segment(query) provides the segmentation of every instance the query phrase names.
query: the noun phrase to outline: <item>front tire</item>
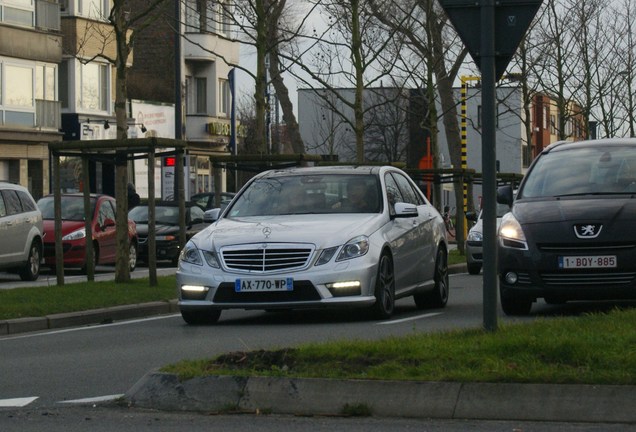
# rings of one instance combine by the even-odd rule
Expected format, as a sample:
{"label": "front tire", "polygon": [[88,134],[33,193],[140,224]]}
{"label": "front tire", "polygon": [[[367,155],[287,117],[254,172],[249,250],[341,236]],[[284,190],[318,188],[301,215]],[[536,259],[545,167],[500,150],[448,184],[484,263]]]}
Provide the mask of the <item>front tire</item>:
{"label": "front tire", "polygon": [[501,292],[500,297],[501,306],[504,313],[509,316],[524,316],[529,315],[533,303],[532,299],[524,297],[506,295]]}
{"label": "front tire", "polygon": [[192,325],[200,325],[213,324],[219,321],[221,313],[221,309],[214,309],[210,310],[206,309],[199,310],[181,310],[181,314],[183,319],[187,324]]}
{"label": "front tire", "polygon": [[37,241],[33,241],[30,247],[29,253],[27,261],[24,266],[20,269],[19,274],[22,281],[34,281],[38,279],[40,273],[41,251],[41,246]]}
{"label": "front tire", "polygon": [[395,284],[393,264],[391,257],[387,253],[383,253],[378,264],[378,273],[376,278],[375,291],[376,301],[371,309],[373,317],[377,319],[387,319],[391,317],[394,311],[395,303]]}
{"label": "front tire", "polygon": [[471,263],[472,264],[467,264],[468,273],[472,275],[477,275],[481,272],[482,266],[483,265],[479,264]]}

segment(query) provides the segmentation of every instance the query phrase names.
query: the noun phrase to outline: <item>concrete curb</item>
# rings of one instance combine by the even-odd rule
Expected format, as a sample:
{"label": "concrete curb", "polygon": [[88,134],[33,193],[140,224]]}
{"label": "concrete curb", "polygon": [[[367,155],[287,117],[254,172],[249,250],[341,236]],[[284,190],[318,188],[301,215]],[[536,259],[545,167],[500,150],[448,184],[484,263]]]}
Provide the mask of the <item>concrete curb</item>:
{"label": "concrete curb", "polygon": [[0,321],[0,335],[4,335],[46,330],[85,325],[111,323],[115,321],[150,316],[174,313],[178,311],[177,300],[172,300],[168,301],[159,301],[140,304],[127,305],[91,310],[67,313],[54,314],[42,317],[24,318]]}
{"label": "concrete curb", "polygon": [[299,415],[343,415],[355,413],[383,417],[547,421],[609,422],[635,422],[636,386],[555,385],[547,384],[511,384],[390,381],[311,379],[217,376],[197,378],[181,381],[174,375],[154,371],[147,374],[126,393],[124,398],[131,406],[170,411],[219,412],[263,412]]}

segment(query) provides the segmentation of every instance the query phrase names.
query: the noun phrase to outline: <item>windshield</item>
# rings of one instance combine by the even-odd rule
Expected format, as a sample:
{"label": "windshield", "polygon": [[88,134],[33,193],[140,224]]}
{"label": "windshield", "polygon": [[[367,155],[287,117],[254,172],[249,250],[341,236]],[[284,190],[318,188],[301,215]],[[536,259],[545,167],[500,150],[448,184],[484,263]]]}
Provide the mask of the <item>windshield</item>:
{"label": "windshield", "polygon": [[[509,205],[505,204],[497,203],[496,208],[496,217],[499,218],[503,217],[504,215],[510,211]],[[479,214],[479,219],[483,219],[483,209]]]}
{"label": "windshield", "polygon": [[566,149],[562,151],[554,151],[540,156],[532,170],[528,174],[524,184],[518,194],[518,198],[551,197],[596,194],[630,194],[636,192],[636,148],[627,146],[606,146],[598,148],[584,147]]}
{"label": "windshield", "polygon": [[[155,223],[165,225],[179,225],[179,208],[176,206],[155,206]],[[133,208],[129,213],[129,218],[135,222],[141,224],[148,224],[148,206],[143,205]]]}
{"label": "windshield", "polygon": [[259,179],[250,184],[237,199],[227,213],[229,217],[276,215],[330,213],[377,213],[382,211],[382,202],[378,178],[372,175],[355,175],[312,175],[265,178]]}
{"label": "windshield", "polygon": [[[80,195],[76,196],[61,196],[61,220],[78,221],[85,221],[84,202],[84,197]],[[54,207],[54,196],[48,196],[40,199],[37,204],[42,214],[43,219],[48,219],[52,220],[55,218]],[[90,198],[92,214],[94,214],[96,203],[96,198]]]}

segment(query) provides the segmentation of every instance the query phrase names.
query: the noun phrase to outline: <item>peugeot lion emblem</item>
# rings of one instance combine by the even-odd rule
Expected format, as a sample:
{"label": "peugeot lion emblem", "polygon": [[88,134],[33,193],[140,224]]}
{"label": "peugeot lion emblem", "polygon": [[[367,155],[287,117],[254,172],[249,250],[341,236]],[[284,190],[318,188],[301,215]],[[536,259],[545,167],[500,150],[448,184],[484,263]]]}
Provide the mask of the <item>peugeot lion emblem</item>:
{"label": "peugeot lion emblem", "polygon": [[267,227],[263,228],[262,232],[267,239],[271,234],[271,228]]}
{"label": "peugeot lion emblem", "polygon": [[575,224],[574,229],[575,234],[578,238],[585,239],[593,239],[598,237],[602,229],[602,224]]}

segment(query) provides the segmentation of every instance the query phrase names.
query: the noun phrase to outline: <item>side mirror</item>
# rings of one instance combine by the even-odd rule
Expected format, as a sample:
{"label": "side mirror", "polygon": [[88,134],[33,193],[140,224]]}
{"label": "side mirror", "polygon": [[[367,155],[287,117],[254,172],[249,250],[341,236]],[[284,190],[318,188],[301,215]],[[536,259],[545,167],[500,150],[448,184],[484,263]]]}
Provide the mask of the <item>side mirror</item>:
{"label": "side mirror", "polygon": [[511,208],[513,201],[513,190],[511,185],[505,185],[497,188],[497,202],[501,204],[507,204]]}
{"label": "side mirror", "polygon": [[418,216],[417,206],[414,204],[405,203],[401,202],[397,202],[394,206],[395,212],[395,216],[393,217],[399,218],[403,218],[414,217]]}
{"label": "side mirror", "polygon": [[469,211],[465,213],[465,215],[466,219],[473,222],[476,222],[478,218],[478,213],[473,211]]}
{"label": "side mirror", "polygon": [[116,224],[114,220],[109,218],[106,218],[104,221],[103,225],[102,223],[102,229],[105,229],[109,227],[114,227]]}

